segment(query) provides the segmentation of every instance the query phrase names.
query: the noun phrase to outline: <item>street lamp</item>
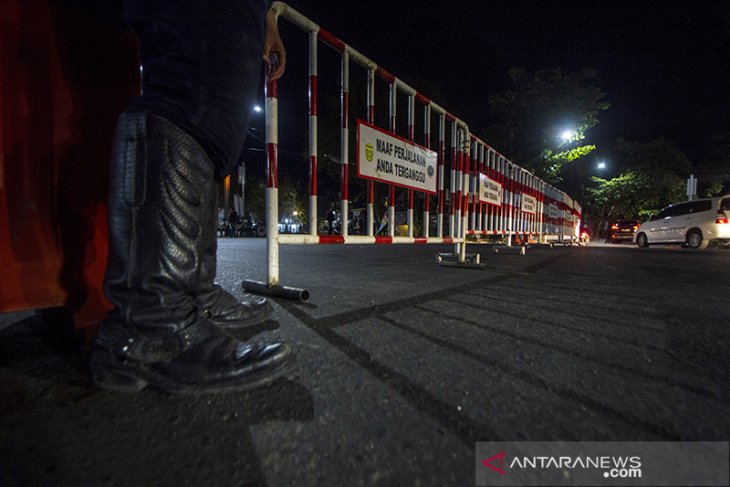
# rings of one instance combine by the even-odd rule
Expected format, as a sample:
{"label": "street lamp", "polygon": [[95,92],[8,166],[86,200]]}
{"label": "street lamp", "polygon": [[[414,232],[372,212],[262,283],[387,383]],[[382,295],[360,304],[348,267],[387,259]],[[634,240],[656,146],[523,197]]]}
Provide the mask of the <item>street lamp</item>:
{"label": "street lamp", "polygon": [[560,134],[560,138],[564,141],[562,142],[567,142],[571,140],[575,136],[575,132],[571,129],[566,129]]}
{"label": "street lamp", "polygon": [[598,161],[597,168],[598,170],[602,170],[606,168],[606,163],[604,161],[600,161],[599,163]]}
{"label": "street lamp", "polygon": [[253,108],[254,112],[259,113],[261,113],[263,110],[261,106],[259,105],[255,105]]}

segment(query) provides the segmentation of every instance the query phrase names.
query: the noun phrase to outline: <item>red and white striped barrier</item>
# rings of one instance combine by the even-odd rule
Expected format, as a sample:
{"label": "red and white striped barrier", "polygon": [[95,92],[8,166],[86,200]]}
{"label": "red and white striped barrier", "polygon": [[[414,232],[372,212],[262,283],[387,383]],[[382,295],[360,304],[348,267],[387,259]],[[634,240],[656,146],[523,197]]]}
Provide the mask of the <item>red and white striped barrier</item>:
{"label": "red and white striped barrier", "polygon": [[[308,84],[309,93],[308,116],[309,200],[308,218],[309,234],[279,234],[278,189],[278,86],[276,80],[266,83],[266,122],[267,168],[266,208],[268,272],[265,287],[273,293],[280,288],[279,269],[279,244],[453,244],[459,263],[466,262],[467,235],[499,235],[511,243],[513,235],[522,235],[521,240],[536,234],[541,241],[550,236],[561,239],[578,232],[572,228],[579,219],[579,210],[570,198],[507,159],[470,132],[467,124],[362,54],[284,3],[276,1],[272,6],[278,14],[308,34],[309,61]],[[340,53],[340,161],[341,166],[340,209],[343,221],[341,235],[318,235],[318,100],[319,96],[318,49],[320,42]],[[365,118],[358,122],[358,175],[365,180],[367,199],[367,235],[349,235],[347,224],[350,178],[350,67],[353,63],[365,68],[367,74]],[[373,150],[380,151],[392,142],[404,148],[410,163],[422,164],[424,171],[396,168],[396,174],[416,174],[417,183],[407,184],[379,172],[375,175],[361,174],[362,152],[372,164]],[[374,235],[376,208],[374,198],[376,183],[388,187],[388,221],[387,236]],[[407,236],[396,236],[395,231],[396,187],[407,189]],[[376,126],[376,84],[379,80],[388,86],[387,130]],[[407,96],[406,135],[397,135],[398,95]],[[377,148],[362,146],[361,131],[376,133]],[[422,201],[421,235],[416,235],[415,199]],[[436,235],[430,235],[431,197],[436,203]],[[422,133],[416,134],[416,107],[422,110]],[[430,132],[437,116],[438,139],[434,148]],[[255,287],[261,292],[262,284],[258,283]],[[425,160],[433,162],[433,166],[424,164]]]}

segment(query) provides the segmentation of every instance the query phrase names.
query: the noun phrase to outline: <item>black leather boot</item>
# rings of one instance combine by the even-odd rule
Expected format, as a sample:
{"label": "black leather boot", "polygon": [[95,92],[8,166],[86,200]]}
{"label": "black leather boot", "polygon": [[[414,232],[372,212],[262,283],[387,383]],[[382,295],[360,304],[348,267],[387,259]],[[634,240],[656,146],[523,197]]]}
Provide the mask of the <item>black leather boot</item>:
{"label": "black leather boot", "polygon": [[[217,265],[216,257],[217,253],[217,237],[216,210],[215,205],[209,210],[209,217],[202,236],[205,244],[201,260],[200,290],[197,299],[197,306],[205,312],[210,321],[221,328],[232,329],[255,326],[270,318],[273,310],[271,305],[266,299],[246,294],[243,302],[241,302],[214,282]],[[214,193],[211,197],[211,202],[215,203],[215,194],[217,187],[212,188]]]}
{"label": "black leather boot", "polygon": [[91,369],[95,383],[102,388],[123,391],[137,391],[150,384],[172,393],[203,393],[244,389],[267,383],[284,374],[293,357],[290,348],[284,344],[254,345],[238,341],[216,327],[196,302],[200,291],[203,255],[209,243],[204,238],[213,201],[213,165],[205,152],[192,137],[164,118],[144,112],[127,112],[120,117],[114,143],[109,204],[110,250],[105,286],[106,294],[115,307],[102,322],[91,358]]}

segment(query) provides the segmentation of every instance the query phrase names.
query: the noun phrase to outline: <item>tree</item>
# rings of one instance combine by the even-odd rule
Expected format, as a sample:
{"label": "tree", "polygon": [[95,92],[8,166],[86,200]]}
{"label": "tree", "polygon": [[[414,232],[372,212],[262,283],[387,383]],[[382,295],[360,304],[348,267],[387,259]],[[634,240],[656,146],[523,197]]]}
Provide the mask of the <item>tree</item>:
{"label": "tree", "polygon": [[266,187],[265,180],[254,176],[250,176],[246,183],[246,187],[244,195],[245,199],[244,208],[245,206],[246,211],[260,218],[265,217],[265,195]]}
{"label": "tree", "polygon": [[592,178],[593,186],[587,189],[584,205],[584,214],[588,215],[589,223],[598,229],[604,228],[607,222],[618,218],[637,219],[645,218],[668,204],[681,200],[685,197],[686,179],[692,170],[692,165],[686,155],[675,146],[673,142],[661,138],[645,143],[630,142],[620,138],[617,143],[617,148],[621,158],[624,162],[624,169],[619,176],[611,179]]}
{"label": "tree", "polygon": [[[487,140],[514,162],[524,167],[549,182],[554,184],[560,181],[563,166],[586,156],[596,148],[592,145],[574,145],[584,139],[587,131],[598,124],[598,114],[610,106],[604,100],[605,94],[601,89],[586,83],[595,77],[594,71],[587,69],[565,75],[560,68],[545,69],[531,74],[520,68],[514,68],[509,71],[513,87],[488,99],[491,110],[497,122],[484,131]],[[570,136],[562,140],[559,136],[564,130],[570,130]]]}

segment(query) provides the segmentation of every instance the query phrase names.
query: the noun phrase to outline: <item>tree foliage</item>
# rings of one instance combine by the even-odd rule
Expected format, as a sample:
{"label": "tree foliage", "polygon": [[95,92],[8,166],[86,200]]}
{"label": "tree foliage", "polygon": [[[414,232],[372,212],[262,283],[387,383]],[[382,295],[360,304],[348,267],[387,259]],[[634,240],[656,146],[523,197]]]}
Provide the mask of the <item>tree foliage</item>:
{"label": "tree foliage", "polygon": [[592,215],[592,223],[597,228],[603,228],[606,222],[619,218],[642,219],[647,217],[663,207],[686,198],[686,179],[692,170],[691,162],[671,141],[661,138],[645,143],[630,142],[622,139],[618,140],[618,149],[625,164],[624,169],[619,176],[611,179],[592,178],[593,185],[586,190],[585,213]]}
{"label": "tree foliage", "polygon": [[[511,88],[491,97],[488,101],[496,122],[485,131],[484,138],[515,162],[553,184],[559,180],[563,166],[585,156],[596,148],[592,145],[575,145],[585,139],[586,131],[598,124],[598,114],[610,106],[604,99],[605,93],[599,88],[589,83],[595,76],[594,70],[586,69],[573,73],[565,73],[558,67],[530,73],[520,68],[513,68],[509,73],[513,84]],[[573,132],[570,140],[563,140],[558,136],[565,130]]]}

